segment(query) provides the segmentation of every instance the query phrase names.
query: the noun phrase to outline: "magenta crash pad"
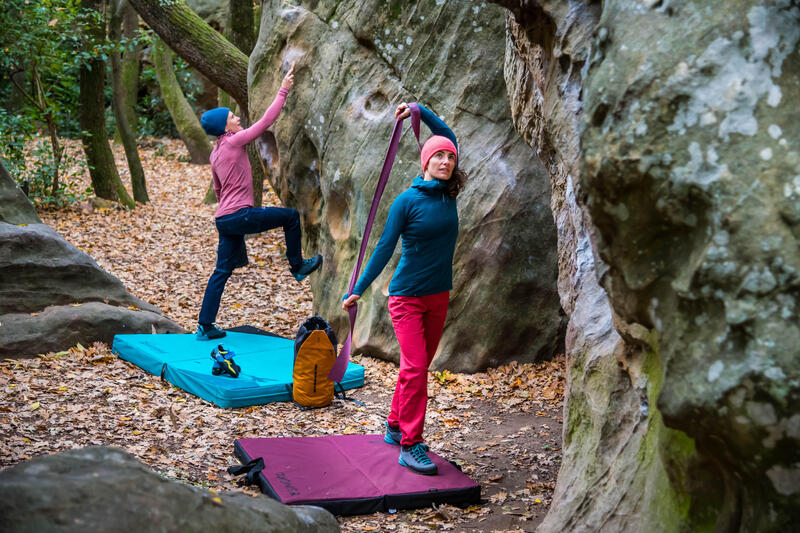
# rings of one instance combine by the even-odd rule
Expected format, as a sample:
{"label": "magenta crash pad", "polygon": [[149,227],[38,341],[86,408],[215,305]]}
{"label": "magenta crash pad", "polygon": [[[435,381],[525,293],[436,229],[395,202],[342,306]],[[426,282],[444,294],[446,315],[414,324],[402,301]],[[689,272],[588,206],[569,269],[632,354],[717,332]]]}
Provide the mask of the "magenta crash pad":
{"label": "magenta crash pad", "polygon": [[438,474],[433,476],[417,474],[398,464],[399,446],[384,443],[383,435],[336,435],[320,437],[263,438],[235,439],[235,453],[244,464],[262,457],[265,466],[258,476],[261,491],[286,504],[300,504],[320,506],[337,515],[367,514],[380,511],[426,507],[433,503],[442,504],[467,505],[480,503],[480,486],[460,470],[456,465],[432,452],[428,454],[438,467]]}

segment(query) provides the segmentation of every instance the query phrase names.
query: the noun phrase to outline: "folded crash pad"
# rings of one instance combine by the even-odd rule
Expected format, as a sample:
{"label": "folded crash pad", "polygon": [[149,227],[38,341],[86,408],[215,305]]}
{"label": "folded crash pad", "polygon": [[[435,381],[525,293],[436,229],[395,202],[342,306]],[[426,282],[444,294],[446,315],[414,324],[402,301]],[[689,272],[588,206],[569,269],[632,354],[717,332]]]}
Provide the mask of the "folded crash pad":
{"label": "folded crash pad", "polygon": [[[294,349],[293,340],[280,337],[249,326],[244,326],[227,332],[224,338],[201,342],[192,334],[134,334],[116,335],[111,350],[120,357],[164,379],[186,391],[222,407],[240,407],[292,400],[286,385],[292,384]],[[220,343],[227,350],[235,352],[234,360],[241,368],[241,373],[236,379],[226,375],[214,376],[211,372],[213,361],[210,356],[211,352]],[[341,384],[344,390],[362,386],[364,382],[364,367],[350,362]]]}
{"label": "folded crash pad", "polygon": [[257,476],[261,491],[286,504],[299,504],[320,506],[337,515],[366,514],[394,509],[410,509],[445,503],[460,505],[480,503],[480,486],[466,475],[454,464],[432,452],[428,455],[438,467],[438,474],[431,476],[417,474],[398,464],[399,447],[385,443],[382,435],[333,435],[321,437],[259,438],[236,439],[234,443],[235,455],[244,463],[263,461],[263,468]]}

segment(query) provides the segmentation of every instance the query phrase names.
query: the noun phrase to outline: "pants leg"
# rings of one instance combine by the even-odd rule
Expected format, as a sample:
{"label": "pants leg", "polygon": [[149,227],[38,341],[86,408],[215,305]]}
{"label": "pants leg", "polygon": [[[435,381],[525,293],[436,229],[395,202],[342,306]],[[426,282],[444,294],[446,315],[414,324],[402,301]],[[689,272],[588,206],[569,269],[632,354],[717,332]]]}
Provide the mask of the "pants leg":
{"label": "pants leg", "polygon": [[216,222],[219,238],[216,267],[207,285],[198,321],[202,324],[210,324],[216,320],[224,288],[234,269],[247,265],[247,254],[244,238],[246,234],[259,233],[282,226],[285,234],[287,250],[287,257],[291,266],[296,266],[302,262],[301,233],[299,214],[295,209],[269,207],[262,208],[243,208],[236,212],[219,218]]}
{"label": "pants leg", "polygon": [[247,257],[244,239],[244,235],[232,235],[223,233],[218,224],[219,240],[217,252],[217,261],[215,269],[208,281],[200,311],[198,322],[202,324],[212,324],[216,319],[224,288],[234,269],[247,264]]}
{"label": "pants leg", "polygon": [[402,434],[401,445],[411,445],[423,441],[423,434],[428,395],[427,390],[427,377],[428,369],[436,352],[446,317],[449,292],[421,297],[406,297],[396,296],[390,297],[389,307],[395,332],[401,349],[400,369],[391,408],[387,421],[391,426],[400,428]]}
{"label": "pants leg", "polygon": [[272,207],[266,207],[256,208],[241,209],[242,215],[238,220],[226,225],[225,230],[231,233],[246,234],[260,233],[279,227],[283,228],[285,237],[287,258],[292,267],[299,265],[302,261],[301,239],[302,235],[299,214],[295,209]]}
{"label": "pants leg", "polygon": [[421,297],[427,306],[427,311],[423,317],[423,326],[426,345],[428,367],[430,365],[436,353],[443,332],[443,328],[446,320],[449,301],[449,291]]}
{"label": "pants leg", "polygon": [[219,308],[223,291],[226,283],[232,273],[215,269],[208,282],[205,292],[199,316],[198,322],[202,324],[210,324],[215,321]]}
{"label": "pants leg", "polygon": [[422,441],[422,436],[427,400],[427,354],[423,326],[424,307],[417,297],[392,296],[389,301],[390,314],[401,351],[400,366],[393,407],[396,403],[396,413],[390,413],[389,425],[393,424],[391,418],[396,417],[402,435],[401,444],[409,446]]}

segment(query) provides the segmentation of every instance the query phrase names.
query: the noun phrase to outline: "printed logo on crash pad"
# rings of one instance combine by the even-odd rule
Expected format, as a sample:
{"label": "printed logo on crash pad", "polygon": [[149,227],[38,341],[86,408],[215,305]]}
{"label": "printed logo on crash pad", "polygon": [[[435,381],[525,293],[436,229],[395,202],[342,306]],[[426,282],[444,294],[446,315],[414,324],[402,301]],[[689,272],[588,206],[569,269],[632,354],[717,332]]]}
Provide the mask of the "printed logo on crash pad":
{"label": "printed logo on crash pad", "polygon": [[286,476],[284,472],[277,472],[275,475],[278,480],[284,487],[288,491],[291,496],[295,496],[300,494],[299,490],[296,488]]}

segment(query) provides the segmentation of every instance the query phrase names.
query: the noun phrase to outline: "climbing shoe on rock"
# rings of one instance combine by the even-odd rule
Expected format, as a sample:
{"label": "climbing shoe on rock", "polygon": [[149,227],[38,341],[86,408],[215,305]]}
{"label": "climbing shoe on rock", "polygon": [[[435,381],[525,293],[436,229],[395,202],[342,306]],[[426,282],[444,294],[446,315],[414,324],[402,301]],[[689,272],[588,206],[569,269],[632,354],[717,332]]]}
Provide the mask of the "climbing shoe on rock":
{"label": "climbing shoe on rock", "polygon": [[422,443],[419,443],[409,446],[402,445],[399,460],[399,464],[408,468],[417,473],[425,475],[436,475],[438,470],[437,467],[427,455],[428,447]]}
{"label": "climbing shoe on rock", "polygon": [[211,351],[211,357],[214,361],[212,369],[212,374],[217,376],[220,375],[229,375],[235,378],[240,374],[241,368],[233,361],[234,352],[225,349],[221,344]]}
{"label": "climbing shoe on rock", "polygon": [[301,281],[317,269],[323,264],[323,259],[322,255],[318,254],[312,258],[303,260],[300,264],[289,268],[290,272],[297,281]]}
{"label": "climbing shoe on rock", "polygon": [[399,446],[402,436],[402,434],[399,428],[392,428],[386,421],[386,431],[384,439],[386,443]]}
{"label": "climbing shoe on rock", "polygon": [[196,338],[199,340],[210,340],[224,337],[226,336],[226,332],[216,327],[216,325],[212,324],[205,326],[199,323]]}

